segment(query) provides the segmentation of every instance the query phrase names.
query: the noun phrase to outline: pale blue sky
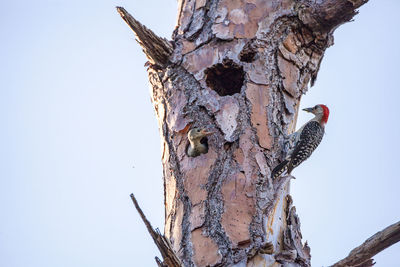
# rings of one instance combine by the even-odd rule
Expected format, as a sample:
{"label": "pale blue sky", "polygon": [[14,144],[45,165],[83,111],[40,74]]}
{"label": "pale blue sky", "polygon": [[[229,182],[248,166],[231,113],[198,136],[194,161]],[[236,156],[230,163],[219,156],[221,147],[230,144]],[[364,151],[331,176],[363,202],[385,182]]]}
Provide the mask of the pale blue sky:
{"label": "pale blue sky", "polygon": [[[173,0],[87,1],[44,0],[30,1],[10,1],[0,0],[0,128],[0,267],[155,266],[154,257],[158,253],[130,201],[129,193],[135,193],[152,224],[163,229],[164,212],[158,129],[150,99],[146,72],[143,66],[146,60],[131,31],[115,11],[115,5],[121,5],[158,34],[169,38],[174,27],[177,3]],[[400,2],[396,0],[383,0],[367,3],[353,22],[340,27],[335,34],[335,44],[325,55],[316,85],[303,97],[302,108],[324,102],[330,107],[331,113],[324,140],[311,159],[295,170],[296,180],[292,182],[292,194],[301,220],[304,239],[309,241],[314,266],[328,265],[343,257],[372,234],[400,219],[398,163],[399,159],[399,109],[400,89],[398,84],[400,55],[398,14]],[[376,256],[377,267],[399,267],[400,243]],[[308,114],[300,114],[299,125],[309,119]]]}

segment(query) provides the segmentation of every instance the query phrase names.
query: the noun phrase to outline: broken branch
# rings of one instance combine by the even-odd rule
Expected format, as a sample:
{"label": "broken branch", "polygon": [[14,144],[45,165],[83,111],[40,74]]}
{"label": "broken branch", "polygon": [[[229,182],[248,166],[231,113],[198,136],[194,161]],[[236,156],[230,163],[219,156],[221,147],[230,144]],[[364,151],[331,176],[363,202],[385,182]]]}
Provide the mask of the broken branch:
{"label": "broken branch", "polygon": [[[170,267],[181,267],[182,265],[179,259],[176,255],[167,239],[157,230],[154,230],[150,223],[147,219],[139,205],[133,193],[130,196],[133,202],[135,207],[144,223],[154,242],[157,246],[164,260],[163,266],[164,265]],[[158,263],[157,259],[159,260],[156,256],[156,260]]]}
{"label": "broken branch", "polygon": [[164,38],[158,36],[152,31],[135,19],[122,7],[117,7],[118,12],[122,18],[129,26],[135,33],[137,42],[140,44],[150,63],[162,66],[165,66],[168,62],[169,58],[172,54],[173,50],[172,46],[169,41]]}
{"label": "broken branch", "polygon": [[400,241],[400,221],[394,224],[377,233],[368,239],[360,246],[352,250],[348,256],[340,261],[331,266],[332,267],[364,266],[371,266],[374,264],[371,258],[383,250],[396,243]]}
{"label": "broken branch", "polygon": [[333,30],[340,25],[351,20],[358,12],[357,9],[358,8],[369,1],[367,0],[322,0],[318,1],[312,0],[304,0],[301,4],[299,11],[299,16],[300,20],[315,32],[329,32]]}

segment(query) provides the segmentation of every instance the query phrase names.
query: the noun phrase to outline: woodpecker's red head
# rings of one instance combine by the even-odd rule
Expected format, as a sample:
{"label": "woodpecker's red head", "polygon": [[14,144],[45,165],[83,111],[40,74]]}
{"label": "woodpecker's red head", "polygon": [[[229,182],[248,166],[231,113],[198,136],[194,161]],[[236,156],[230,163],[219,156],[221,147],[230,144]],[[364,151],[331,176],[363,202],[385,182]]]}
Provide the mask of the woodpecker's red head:
{"label": "woodpecker's red head", "polygon": [[326,123],[327,123],[329,116],[329,109],[326,105],[320,104],[319,105],[323,110],[323,116],[321,120],[321,122]]}
{"label": "woodpecker's red head", "polygon": [[327,106],[322,104],[320,104],[311,108],[307,108],[303,109],[304,111],[312,113],[317,117],[320,118],[320,122],[324,124],[327,123],[329,116],[329,110]]}

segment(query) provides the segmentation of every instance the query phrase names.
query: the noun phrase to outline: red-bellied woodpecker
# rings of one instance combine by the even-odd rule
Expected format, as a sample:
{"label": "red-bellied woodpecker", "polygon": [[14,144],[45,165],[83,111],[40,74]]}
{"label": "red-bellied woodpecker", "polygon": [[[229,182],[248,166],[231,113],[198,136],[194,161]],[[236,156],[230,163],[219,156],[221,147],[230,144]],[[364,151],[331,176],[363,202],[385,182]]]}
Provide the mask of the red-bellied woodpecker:
{"label": "red-bellied woodpecker", "polygon": [[208,144],[203,142],[204,138],[205,137],[212,134],[213,133],[206,130],[207,129],[194,128],[190,130],[188,134],[189,144],[187,151],[188,156],[192,157],[196,157],[200,155],[208,152]]}
{"label": "red-bellied woodpecker", "polygon": [[324,133],[325,123],[326,125],[329,115],[329,110],[327,106],[320,104],[314,107],[310,108],[306,108],[302,110],[315,114],[315,117],[302,126],[300,129],[288,137],[289,138],[290,148],[285,159],[273,169],[272,174],[272,178],[276,178],[280,176],[285,172],[289,175],[291,174],[292,170],[302,163],[304,161],[310,157],[310,156],[320,143],[323,137]]}

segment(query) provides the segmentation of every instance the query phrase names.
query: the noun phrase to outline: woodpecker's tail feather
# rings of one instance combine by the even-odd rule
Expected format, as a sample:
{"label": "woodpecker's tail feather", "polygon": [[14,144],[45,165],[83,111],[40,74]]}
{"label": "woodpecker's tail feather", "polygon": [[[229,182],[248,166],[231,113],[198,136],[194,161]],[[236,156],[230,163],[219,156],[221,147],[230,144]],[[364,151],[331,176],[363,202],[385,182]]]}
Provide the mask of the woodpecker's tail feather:
{"label": "woodpecker's tail feather", "polygon": [[287,165],[289,162],[289,161],[285,159],[284,161],[283,161],[279,164],[273,169],[271,177],[273,178],[271,179],[274,179],[278,177],[284,172],[287,170]]}

